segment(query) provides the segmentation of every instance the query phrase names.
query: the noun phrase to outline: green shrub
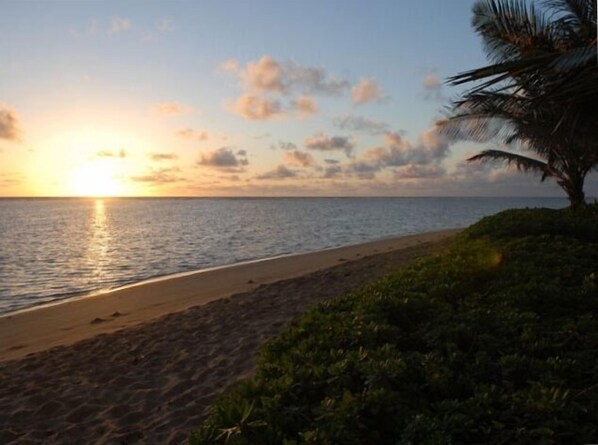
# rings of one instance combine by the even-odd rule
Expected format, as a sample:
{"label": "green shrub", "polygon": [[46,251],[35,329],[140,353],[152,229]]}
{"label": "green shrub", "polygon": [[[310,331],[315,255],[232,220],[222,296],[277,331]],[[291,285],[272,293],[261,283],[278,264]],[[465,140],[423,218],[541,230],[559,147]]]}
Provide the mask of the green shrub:
{"label": "green shrub", "polygon": [[263,349],[256,375],[229,393],[213,406],[211,415],[191,439],[191,444],[329,444],[586,443],[598,440],[598,262],[595,209],[574,215],[567,211],[538,210],[506,211],[471,226],[446,253],[419,261],[359,291],[311,310]]}

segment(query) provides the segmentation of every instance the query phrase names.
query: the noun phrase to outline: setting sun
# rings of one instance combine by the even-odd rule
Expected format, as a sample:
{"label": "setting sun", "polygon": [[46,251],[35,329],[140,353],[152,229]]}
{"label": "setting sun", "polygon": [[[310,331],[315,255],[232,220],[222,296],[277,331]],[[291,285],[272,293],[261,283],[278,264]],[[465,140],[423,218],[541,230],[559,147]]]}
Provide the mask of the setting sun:
{"label": "setting sun", "polygon": [[82,196],[99,197],[121,195],[123,192],[123,186],[116,177],[116,172],[107,165],[99,162],[92,164],[86,164],[78,167],[73,171],[71,179],[70,188],[71,194],[75,196]]}

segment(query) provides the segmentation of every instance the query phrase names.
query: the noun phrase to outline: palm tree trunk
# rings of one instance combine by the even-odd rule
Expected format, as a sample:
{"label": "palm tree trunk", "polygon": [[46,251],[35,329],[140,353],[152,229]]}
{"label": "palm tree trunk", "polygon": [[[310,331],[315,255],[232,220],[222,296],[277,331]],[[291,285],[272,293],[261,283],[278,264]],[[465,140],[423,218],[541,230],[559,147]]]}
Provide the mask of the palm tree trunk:
{"label": "palm tree trunk", "polygon": [[575,172],[575,174],[570,175],[569,180],[564,188],[568,196],[570,203],[571,207],[575,209],[585,206],[585,197],[584,188],[585,174],[579,172]]}

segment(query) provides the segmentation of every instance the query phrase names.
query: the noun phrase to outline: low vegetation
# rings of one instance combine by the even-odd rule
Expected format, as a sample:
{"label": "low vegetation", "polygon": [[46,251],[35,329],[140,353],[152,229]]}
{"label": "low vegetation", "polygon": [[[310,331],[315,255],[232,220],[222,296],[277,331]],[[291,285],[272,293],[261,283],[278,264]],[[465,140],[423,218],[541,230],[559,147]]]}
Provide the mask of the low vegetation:
{"label": "low vegetation", "polygon": [[263,349],[257,374],[215,403],[211,415],[191,439],[191,444],[438,444],[467,443],[510,444],[592,443],[598,441],[598,206],[592,205],[575,214],[572,210],[511,210],[484,219],[461,234],[449,251],[420,261],[356,292],[312,310]]}

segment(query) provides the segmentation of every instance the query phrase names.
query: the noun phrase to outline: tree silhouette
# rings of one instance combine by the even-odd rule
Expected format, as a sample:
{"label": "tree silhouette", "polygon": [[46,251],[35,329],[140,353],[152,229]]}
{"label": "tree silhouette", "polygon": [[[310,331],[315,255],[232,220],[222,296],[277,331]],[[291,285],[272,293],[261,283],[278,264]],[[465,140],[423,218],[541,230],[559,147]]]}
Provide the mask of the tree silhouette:
{"label": "tree silhouette", "polygon": [[469,161],[503,161],[522,170],[539,173],[542,179],[554,178],[567,194],[572,206],[581,206],[585,201],[583,186],[587,174],[598,167],[598,73],[596,47],[596,5],[593,0],[551,0],[543,2],[543,10],[522,0],[480,0],[473,6],[473,27],[482,38],[486,54],[493,64],[459,74],[448,80],[455,85],[476,81],[482,81],[452,104],[450,116],[444,124],[445,131],[455,136],[465,128],[471,137],[489,136],[498,137],[508,144],[518,142],[526,153],[522,154],[499,150],[486,150],[470,158]]}

